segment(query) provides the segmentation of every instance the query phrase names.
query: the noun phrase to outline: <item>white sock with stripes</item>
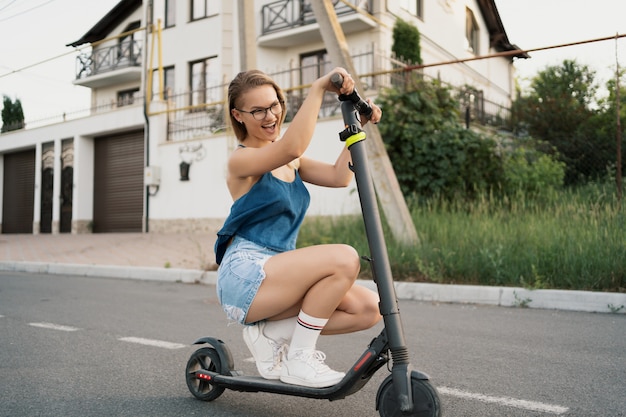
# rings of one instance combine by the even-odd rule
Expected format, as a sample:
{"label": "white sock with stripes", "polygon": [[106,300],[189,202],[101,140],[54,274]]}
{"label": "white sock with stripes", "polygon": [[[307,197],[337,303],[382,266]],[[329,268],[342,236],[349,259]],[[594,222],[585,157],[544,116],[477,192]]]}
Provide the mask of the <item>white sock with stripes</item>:
{"label": "white sock with stripes", "polygon": [[298,316],[297,321],[289,349],[289,357],[291,357],[291,353],[300,350],[315,350],[317,340],[323,328],[329,320],[327,319],[313,317],[305,313],[301,310]]}

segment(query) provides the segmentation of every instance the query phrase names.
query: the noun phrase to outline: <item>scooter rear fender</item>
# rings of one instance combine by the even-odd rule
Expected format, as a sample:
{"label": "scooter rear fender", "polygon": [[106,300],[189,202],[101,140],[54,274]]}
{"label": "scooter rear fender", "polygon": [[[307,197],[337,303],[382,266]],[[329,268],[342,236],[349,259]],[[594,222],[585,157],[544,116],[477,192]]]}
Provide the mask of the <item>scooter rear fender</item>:
{"label": "scooter rear fender", "polygon": [[207,344],[214,348],[217,352],[221,362],[221,369],[223,374],[229,375],[234,368],[234,361],[231,353],[229,348],[222,340],[211,337],[202,337],[194,342],[193,345]]}

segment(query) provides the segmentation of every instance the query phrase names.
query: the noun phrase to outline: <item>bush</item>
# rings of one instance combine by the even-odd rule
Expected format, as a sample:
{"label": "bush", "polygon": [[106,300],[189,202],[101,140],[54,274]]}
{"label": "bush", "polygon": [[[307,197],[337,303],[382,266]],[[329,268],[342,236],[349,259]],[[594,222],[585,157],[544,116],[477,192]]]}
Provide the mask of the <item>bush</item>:
{"label": "bush", "polygon": [[516,193],[521,192],[529,196],[533,196],[559,188],[563,185],[565,174],[565,163],[556,160],[550,156],[533,149],[525,148],[521,147],[516,149],[504,157],[504,192],[508,195],[512,195]]}
{"label": "bush", "polygon": [[440,196],[451,199],[456,196],[471,197],[479,190],[489,190],[498,188],[503,175],[501,161],[496,152],[496,143],[493,139],[464,128],[458,121],[458,104],[452,97],[449,90],[437,82],[430,82],[414,79],[413,84],[406,92],[391,90],[380,96],[378,100],[385,115],[379,127],[401,188],[405,196],[417,194],[421,197]]}

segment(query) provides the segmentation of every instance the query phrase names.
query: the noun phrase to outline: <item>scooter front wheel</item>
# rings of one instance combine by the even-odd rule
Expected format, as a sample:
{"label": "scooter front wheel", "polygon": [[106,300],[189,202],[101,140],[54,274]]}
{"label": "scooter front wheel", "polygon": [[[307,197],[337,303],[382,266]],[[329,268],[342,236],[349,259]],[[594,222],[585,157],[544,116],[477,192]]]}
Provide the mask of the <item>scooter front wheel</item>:
{"label": "scooter front wheel", "polygon": [[381,417],[400,417],[404,416],[421,417],[441,417],[441,407],[438,395],[436,389],[426,380],[411,376],[411,382],[413,401],[413,411],[408,414],[401,412],[396,392],[390,375],[382,384],[379,390],[379,397],[378,409]]}
{"label": "scooter front wheel", "polygon": [[221,364],[219,356],[215,348],[208,347],[204,347],[195,351],[188,360],[186,368],[186,379],[187,385],[191,393],[198,399],[204,401],[212,401],[219,397],[224,392],[225,388],[216,386],[205,380],[196,377],[195,372],[201,370],[206,370],[218,373],[221,373]]}

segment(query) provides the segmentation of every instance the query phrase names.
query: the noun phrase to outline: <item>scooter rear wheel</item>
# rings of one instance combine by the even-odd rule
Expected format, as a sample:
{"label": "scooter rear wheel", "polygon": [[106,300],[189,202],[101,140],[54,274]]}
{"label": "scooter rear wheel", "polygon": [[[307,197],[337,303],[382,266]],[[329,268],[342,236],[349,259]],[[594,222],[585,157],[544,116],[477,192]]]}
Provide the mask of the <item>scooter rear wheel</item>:
{"label": "scooter rear wheel", "polygon": [[381,417],[400,417],[404,416],[421,417],[441,417],[441,407],[438,395],[436,389],[426,380],[411,376],[411,381],[413,400],[413,411],[408,414],[404,414],[400,409],[396,392],[393,383],[392,378],[388,377],[382,384],[379,391],[379,400],[378,409]]}
{"label": "scooter rear wheel", "polygon": [[219,356],[216,350],[210,347],[204,347],[195,351],[189,359],[186,368],[186,379],[187,385],[191,393],[198,399],[204,401],[212,401],[219,397],[224,392],[225,388],[216,386],[205,380],[196,377],[195,372],[201,370],[206,370],[218,373],[221,373],[221,364]]}

